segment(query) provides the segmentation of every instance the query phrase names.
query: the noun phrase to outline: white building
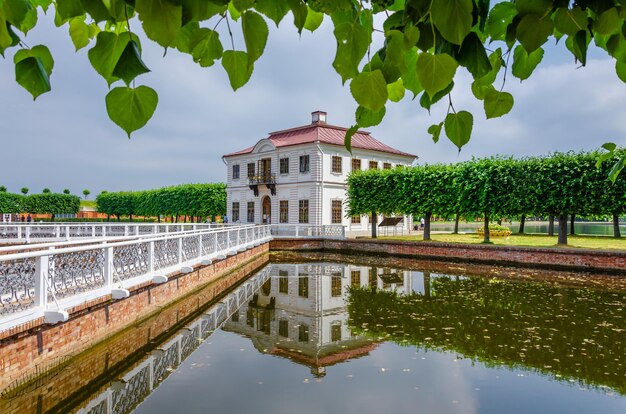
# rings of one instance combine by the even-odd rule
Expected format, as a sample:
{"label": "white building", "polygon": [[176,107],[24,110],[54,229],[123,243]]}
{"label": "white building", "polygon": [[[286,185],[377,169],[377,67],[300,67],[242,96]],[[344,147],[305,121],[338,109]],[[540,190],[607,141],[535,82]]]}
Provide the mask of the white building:
{"label": "white building", "polygon": [[[351,171],[369,169],[390,169],[400,165],[405,166],[411,165],[417,157],[390,147],[377,140],[365,131],[359,131],[352,136],[352,155],[344,147],[344,139],[347,128],[326,124],[326,112],[317,111],[312,113],[312,124],[271,133],[251,147],[222,156],[227,168],[227,217],[233,222],[324,225],[341,224],[354,231],[369,229],[369,220],[368,216],[346,218],[346,180]],[[409,229],[409,220],[404,220],[404,228]]]}

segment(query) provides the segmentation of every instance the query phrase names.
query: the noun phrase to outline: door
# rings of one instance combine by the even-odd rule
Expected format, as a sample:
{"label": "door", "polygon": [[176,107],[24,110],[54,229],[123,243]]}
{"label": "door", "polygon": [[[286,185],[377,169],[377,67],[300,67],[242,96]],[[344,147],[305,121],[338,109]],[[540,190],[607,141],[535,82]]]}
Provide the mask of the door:
{"label": "door", "polygon": [[259,175],[263,183],[269,182],[269,179],[271,175],[271,160],[270,158],[267,158],[259,160],[259,169],[258,167]]}
{"label": "door", "polygon": [[271,201],[269,196],[265,196],[263,199],[262,204],[262,223],[265,224],[270,224],[271,222]]}

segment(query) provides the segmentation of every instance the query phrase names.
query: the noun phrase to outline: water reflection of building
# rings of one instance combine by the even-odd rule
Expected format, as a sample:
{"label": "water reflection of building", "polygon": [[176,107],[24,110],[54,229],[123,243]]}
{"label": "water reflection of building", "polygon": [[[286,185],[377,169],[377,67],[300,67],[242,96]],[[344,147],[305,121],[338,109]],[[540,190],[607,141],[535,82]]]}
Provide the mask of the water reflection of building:
{"label": "water reflection of building", "polygon": [[252,299],[233,314],[223,329],[248,336],[259,351],[285,357],[309,367],[314,375],[323,377],[327,366],[367,354],[378,345],[367,338],[353,334],[349,326],[346,297],[349,287],[371,287],[403,293],[412,292],[410,272],[385,268],[317,263],[313,264],[273,264],[270,272],[271,276]]}

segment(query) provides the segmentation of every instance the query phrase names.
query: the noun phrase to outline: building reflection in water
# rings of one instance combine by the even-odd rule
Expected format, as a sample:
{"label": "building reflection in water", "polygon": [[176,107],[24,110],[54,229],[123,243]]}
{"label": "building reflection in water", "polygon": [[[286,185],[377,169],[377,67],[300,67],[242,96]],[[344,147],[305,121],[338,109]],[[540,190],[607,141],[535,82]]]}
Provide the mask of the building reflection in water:
{"label": "building reflection in water", "polygon": [[271,276],[249,302],[233,313],[222,329],[248,336],[258,351],[287,358],[295,362],[309,367],[313,375],[320,377],[325,375],[327,367],[350,359],[366,355],[378,345],[370,339],[353,333],[348,325],[347,295],[349,287],[369,287],[401,294],[412,292],[411,272],[386,268],[322,263],[303,264],[272,264],[270,272]]}

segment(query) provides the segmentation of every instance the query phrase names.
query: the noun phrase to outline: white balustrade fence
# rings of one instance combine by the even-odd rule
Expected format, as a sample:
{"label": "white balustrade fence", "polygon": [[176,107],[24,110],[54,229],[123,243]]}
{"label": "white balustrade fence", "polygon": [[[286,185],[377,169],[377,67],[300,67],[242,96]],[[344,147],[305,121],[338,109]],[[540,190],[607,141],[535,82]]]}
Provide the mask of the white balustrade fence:
{"label": "white balustrade fence", "polygon": [[324,225],[320,226],[306,225],[272,225],[272,236],[276,238],[320,238],[341,239],[345,239],[345,227],[341,225]]}
{"label": "white balustrade fence", "polygon": [[129,288],[150,281],[157,283],[166,282],[168,273],[181,272],[186,273],[191,272],[196,264],[208,265],[215,259],[221,259],[271,240],[270,226],[229,226],[222,228],[163,234],[150,237],[139,237],[124,241],[92,243],[80,246],[56,245],[16,253],[0,255],[0,332],[43,316],[45,322],[54,323],[67,320],[67,309],[90,300],[109,295],[116,299],[121,299],[129,296]]}
{"label": "white balustrade fence", "polygon": [[176,224],[162,223],[27,223],[14,223],[6,224],[0,223],[0,243],[25,243],[38,242],[67,241],[79,239],[87,239],[111,237],[121,237],[172,233],[184,231],[205,230],[234,227],[253,227],[253,224],[238,224],[234,225],[217,223],[180,223]]}

